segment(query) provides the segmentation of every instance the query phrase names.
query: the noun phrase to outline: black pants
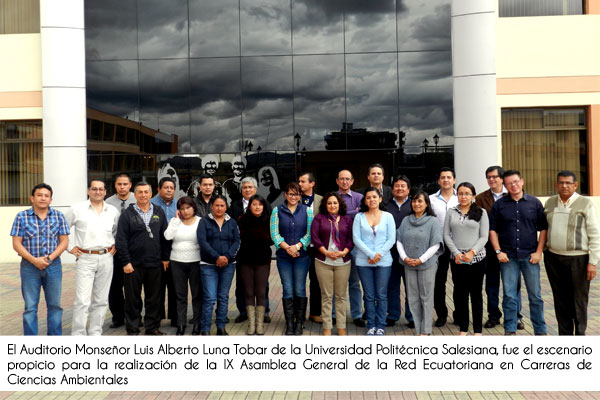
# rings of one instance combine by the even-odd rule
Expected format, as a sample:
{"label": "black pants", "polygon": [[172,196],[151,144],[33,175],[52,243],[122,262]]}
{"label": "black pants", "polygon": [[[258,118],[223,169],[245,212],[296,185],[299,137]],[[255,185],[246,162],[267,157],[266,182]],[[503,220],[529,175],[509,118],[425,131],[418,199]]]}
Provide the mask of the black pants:
{"label": "black pants", "polygon": [[[172,272],[170,267],[165,271],[163,270],[161,278],[160,297],[160,319],[169,319],[173,321],[177,322],[178,311],[177,304],[177,297],[175,288],[173,282]],[[168,304],[169,305],[165,306],[165,299],[168,299]],[[165,307],[169,310],[165,313]],[[185,321],[180,321],[184,323],[185,325]]]}
{"label": "black pants", "polygon": [[487,243],[486,248],[487,257],[486,255],[485,289],[487,298],[487,305],[488,319],[500,320],[502,316],[502,313],[499,306],[500,302],[499,298],[500,288],[500,263],[491,244]]}
{"label": "black pants", "polygon": [[587,267],[589,258],[587,255],[577,256],[562,256],[546,250],[544,253],[544,261],[548,277],[553,293],[555,312],[558,324],[559,335],[584,335],[587,327],[587,310],[589,299],[590,282],[587,278]]}
{"label": "black pants", "polygon": [[310,303],[309,314],[315,316],[321,316],[321,291],[320,286],[316,272],[315,265],[315,259],[316,249],[313,247],[309,247],[308,253],[310,257],[309,276],[309,289]]}
{"label": "black pants", "polygon": [[270,264],[258,265],[250,265],[238,263],[237,268],[238,269],[237,274],[240,275],[243,282],[245,295],[245,304],[249,306],[265,306],[267,302],[266,299],[266,291],[267,283],[270,271]]}
{"label": "black pants", "polygon": [[457,264],[452,260],[450,263],[453,277],[454,287],[455,311],[455,319],[459,326],[461,332],[468,332],[469,322],[469,298],[470,296],[473,321],[473,329],[474,333],[482,333],[483,304],[482,288],[486,265],[485,257],[482,261],[472,264]]}
{"label": "black pants", "polygon": [[[161,276],[163,269],[162,265],[154,266],[147,268],[140,266],[134,267],[134,271],[130,274],[124,274],[125,302],[125,320],[127,332],[139,332],[138,326],[141,316],[140,310],[143,302],[145,307],[144,323],[146,331],[151,331],[159,328],[160,324],[160,313],[159,309]],[[144,302],[141,296],[142,286],[144,290]]]}
{"label": "black pants", "polygon": [[[246,315],[246,296],[244,288],[244,284],[240,270],[240,265],[239,261],[236,265],[236,275],[235,273],[236,285],[235,293],[236,299],[236,306],[241,316],[242,315]],[[265,312],[267,315],[270,311],[269,306],[269,290],[268,275],[265,290]],[[269,274],[270,272],[270,262],[269,265]]]}
{"label": "black pants", "polygon": [[123,291],[124,279],[123,267],[115,261],[113,270],[113,274],[109,294],[109,308],[111,312],[113,323],[122,324],[125,319],[125,303]]}
{"label": "black pants", "polygon": [[[445,249],[444,253],[438,257],[438,267],[435,278],[434,295],[434,308],[438,318],[448,318],[448,310],[446,304],[446,285],[448,273],[450,257],[450,253],[448,249]],[[454,303],[456,303],[455,293],[453,296]]]}
{"label": "black pants", "polygon": [[[176,319],[180,326],[185,326],[187,321],[188,295],[188,283],[192,298],[193,324],[198,326],[200,323],[201,309],[203,292],[202,287],[199,262],[182,263],[184,262],[171,261],[170,267],[173,281],[174,290],[176,295],[177,313]],[[169,299],[169,304],[171,309],[171,303]]]}

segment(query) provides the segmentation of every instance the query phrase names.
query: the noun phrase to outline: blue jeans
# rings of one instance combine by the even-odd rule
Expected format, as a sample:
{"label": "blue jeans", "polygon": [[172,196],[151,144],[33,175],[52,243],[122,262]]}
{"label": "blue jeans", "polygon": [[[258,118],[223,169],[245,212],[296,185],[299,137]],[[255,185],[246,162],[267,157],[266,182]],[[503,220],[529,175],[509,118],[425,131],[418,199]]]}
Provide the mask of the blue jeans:
{"label": "blue jeans", "polygon": [[370,267],[362,266],[358,265],[357,268],[364,292],[365,311],[367,319],[367,329],[373,328],[380,329],[385,329],[386,325],[386,316],[388,304],[387,296],[388,284],[391,271],[391,267],[380,267],[382,266]]}
{"label": "blue jeans", "polygon": [[525,283],[529,300],[530,316],[535,334],[541,334],[546,333],[546,325],[544,320],[543,307],[543,301],[541,296],[540,273],[540,269],[539,264],[530,264],[529,257],[521,259],[509,258],[509,262],[501,264],[501,273],[503,285],[503,300],[502,302],[504,314],[504,328],[506,332],[516,332],[517,318],[517,314],[519,310],[519,303],[517,298],[519,293],[517,288],[521,272]]}
{"label": "blue jeans", "polygon": [[307,276],[310,264],[310,257],[307,255],[296,258],[278,256],[276,258],[277,265],[282,285],[284,299],[290,299],[294,297],[306,297],[306,284]]}
{"label": "blue jeans", "polygon": [[38,324],[37,315],[40,296],[40,288],[44,288],[44,293],[47,306],[47,335],[62,335],[62,315],[63,311],[60,305],[61,295],[62,273],[62,268],[60,258],[56,258],[45,270],[40,270],[27,261],[22,260],[20,270],[22,295],[24,299],[25,307],[23,315],[23,325],[24,335],[38,335]]}
{"label": "blue jeans", "polygon": [[218,267],[214,265],[200,264],[200,270],[203,292],[202,309],[200,323],[201,331],[210,331],[212,315],[215,303],[217,304],[215,321],[217,328],[223,329],[227,322],[227,317],[229,293],[235,270],[235,263],[231,263],[224,267]]}

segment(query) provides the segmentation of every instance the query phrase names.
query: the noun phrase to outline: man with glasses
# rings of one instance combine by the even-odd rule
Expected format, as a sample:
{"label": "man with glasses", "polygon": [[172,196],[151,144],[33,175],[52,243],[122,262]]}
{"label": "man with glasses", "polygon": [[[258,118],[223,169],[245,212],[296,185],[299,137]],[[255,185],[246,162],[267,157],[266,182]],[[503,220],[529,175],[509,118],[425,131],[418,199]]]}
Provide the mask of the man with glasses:
{"label": "man with glasses", "polygon": [[118,209],[104,201],[106,190],[104,181],[91,179],[88,189],[88,200],[72,206],[66,215],[71,232],[69,243],[69,252],[76,257],[75,287],[76,288],[71,332],[72,336],[101,336],[108,304],[108,294],[113,274],[113,257],[116,251],[114,244],[119,216]]}
{"label": "man with glasses", "polygon": [[556,189],[559,194],[547,200],[544,211],[548,224],[547,247],[544,253],[545,266],[553,293],[555,313],[557,318],[559,335],[584,335],[587,327],[587,309],[589,298],[590,281],[596,276],[598,263],[600,265],[600,226],[594,204],[589,198],[581,196],[576,192],[578,185],[575,173],[571,171],[560,171],[557,176]]}
{"label": "man with glasses", "polygon": [[517,295],[517,284],[522,273],[528,295],[531,319],[535,335],[546,335],[546,327],[543,311],[543,301],[541,296],[540,273],[539,265],[546,240],[547,229],[548,225],[544,213],[544,208],[538,199],[525,193],[523,189],[524,182],[519,171],[511,170],[505,172],[503,180],[509,194],[495,202],[490,215],[490,240],[497,258],[501,265],[501,273],[503,285],[503,298],[504,324],[505,336],[516,335],[518,306]]}
{"label": "man with glasses", "polygon": [[[349,285],[348,289],[350,301],[351,316],[354,324],[358,327],[366,327],[366,323],[363,317],[363,294],[361,288],[360,281],[356,267],[355,258],[355,248],[351,253],[351,270],[349,278]],[[351,188],[354,182],[353,176],[351,172],[347,170],[341,170],[338,174],[336,181],[338,188],[338,192],[346,204],[347,211],[347,215],[353,219],[359,211],[363,195],[357,192],[352,191]],[[335,317],[335,309],[334,314]]]}
{"label": "man with glasses", "polygon": [[[119,254],[116,254],[114,260],[114,266],[109,295],[109,306],[112,316],[112,322],[109,328],[118,328],[124,325],[125,315],[125,303],[123,289],[123,273],[122,264],[119,258]],[[116,193],[105,200],[106,203],[116,208],[120,214],[130,205],[136,202],[134,194],[130,191],[132,187],[132,182],[130,176],[125,173],[119,173],[116,177],[114,185]]]}
{"label": "man with glasses", "polygon": [[170,251],[169,242],[163,237],[167,226],[167,221],[164,213],[160,207],[155,207],[150,201],[152,194],[151,186],[145,182],[140,182],[135,185],[134,194],[137,202],[129,206],[120,216],[116,238],[116,247],[120,259],[123,264],[125,295],[125,321],[128,335],[139,335],[140,312],[142,303],[141,291],[143,286],[145,301],[145,311],[144,322],[146,335],[164,335],[159,329],[161,320],[159,312],[161,273],[168,268]]}
{"label": "man with glasses", "polygon": [[[488,320],[484,325],[485,328],[490,329],[500,324],[500,320],[502,315],[499,305],[500,275],[500,264],[497,258],[492,256],[495,253],[490,240],[486,245],[487,263],[485,288],[487,297],[487,302]],[[475,201],[478,206],[484,209],[490,215],[492,207],[497,200],[507,195],[508,192],[503,184],[503,179],[504,171],[502,167],[495,165],[487,168],[485,172],[487,183],[490,189],[483,192],[477,195]],[[518,310],[518,315],[517,330],[525,329],[522,321],[521,310],[521,294],[520,296],[521,279],[519,279],[517,292]]]}

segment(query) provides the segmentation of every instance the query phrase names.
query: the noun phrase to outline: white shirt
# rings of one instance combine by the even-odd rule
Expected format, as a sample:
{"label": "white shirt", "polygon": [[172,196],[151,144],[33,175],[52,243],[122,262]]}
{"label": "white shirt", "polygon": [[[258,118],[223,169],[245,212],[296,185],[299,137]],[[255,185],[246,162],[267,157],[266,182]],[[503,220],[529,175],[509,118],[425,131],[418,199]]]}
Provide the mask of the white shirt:
{"label": "white shirt", "polygon": [[116,234],[119,215],[119,211],[111,205],[103,201],[101,214],[98,214],[89,199],[85,201],[72,206],[66,213],[67,222],[71,230],[68,247],[69,251],[76,246],[84,250],[99,250],[111,247],[115,242],[114,237]]}
{"label": "white shirt", "polygon": [[197,239],[197,230],[200,217],[195,216],[194,224],[190,225],[185,225],[177,216],[171,219],[166,230],[165,229],[164,235],[167,240],[172,240],[172,248],[170,256],[170,260],[184,263],[199,262],[200,260],[200,248]]}
{"label": "white shirt", "polygon": [[490,190],[491,193],[495,202],[501,198],[504,197],[505,194],[508,193],[507,189],[503,186],[502,185],[502,190],[500,193],[496,193],[492,190]]}
{"label": "white shirt", "polygon": [[243,211],[246,212],[247,209],[249,204],[249,200],[247,200],[244,198],[242,198]]}
{"label": "white shirt", "polygon": [[448,209],[456,207],[459,203],[458,202],[458,198],[456,194],[456,190],[453,189],[453,194],[447,203],[444,198],[441,194],[441,189],[435,193],[430,196],[430,200],[431,206],[441,227],[443,228],[447,211]]}

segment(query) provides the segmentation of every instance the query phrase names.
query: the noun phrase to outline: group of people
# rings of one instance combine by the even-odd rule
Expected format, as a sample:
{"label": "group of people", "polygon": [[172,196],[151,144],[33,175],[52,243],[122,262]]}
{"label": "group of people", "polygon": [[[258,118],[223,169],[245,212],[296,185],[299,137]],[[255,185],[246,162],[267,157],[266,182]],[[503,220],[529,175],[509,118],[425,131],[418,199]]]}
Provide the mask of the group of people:
{"label": "group of people", "polygon": [[[478,194],[470,182],[456,183],[454,170],[443,167],[438,176],[439,191],[430,195],[420,189],[412,190],[410,179],[404,175],[394,176],[391,186],[384,185],[384,168],[378,163],[368,167],[368,187],[353,192],[354,179],[350,170],[339,171],[336,181],[338,189],[321,196],[315,193],[315,176],[308,171],[283,188],[284,200],[275,206],[257,192],[257,179],[248,176],[239,181],[241,195],[229,204],[227,198],[215,192],[215,180],[210,174],[200,176],[198,196],[175,198],[175,182],[169,176],[160,179],[156,196],[147,182],[138,182],[133,189],[129,175],[119,174],[115,181],[116,194],[106,199],[105,182],[91,179],[87,201],[72,206],[64,215],[51,207],[52,187],[42,183],[32,189],[31,208],[16,215],[11,233],[14,248],[21,257],[22,291],[25,303],[23,318],[24,335],[36,335],[40,287],[44,289],[48,310],[48,335],[62,335],[61,278],[60,254],[66,249],[77,258],[72,335],[101,335],[107,308],[111,308],[113,329],[125,324],[128,335],[138,335],[142,326],[146,335],[162,335],[161,320],[169,318],[178,335],[186,334],[189,289],[192,308],[192,335],[210,335],[214,311],[217,335],[226,335],[229,294],[234,275],[236,279],[237,324],[247,320],[247,334],[263,335],[270,320],[268,284],[273,248],[282,288],[282,309],[286,320],[284,335],[302,335],[308,307],[309,319],[322,324],[322,335],[331,335],[335,324],[337,335],[346,335],[347,308],[353,323],[371,336],[385,335],[385,329],[396,324],[402,315],[401,280],[405,287],[404,316],[417,335],[431,335],[433,325],[440,327],[447,323],[446,285],[450,268],[453,283],[454,321],[461,335],[467,335],[471,324],[474,336],[499,324],[502,317],[506,336],[521,328],[521,275],[527,291],[534,334],[546,335],[540,280],[540,262],[543,257],[554,298],[560,335],[585,334],[590,283],[600,262],[600,226],[592,200],[576,193],[577,179],[573,171],[559,171],[556,184],[557,194],[543,204],[523,190],[524,182],[518,171],[491,166],[484,172],[490,189]],[[488,320],[483,324],[483,287],[487,296]],[[501,308],[499,298],[500,281],[503,289]]]}

